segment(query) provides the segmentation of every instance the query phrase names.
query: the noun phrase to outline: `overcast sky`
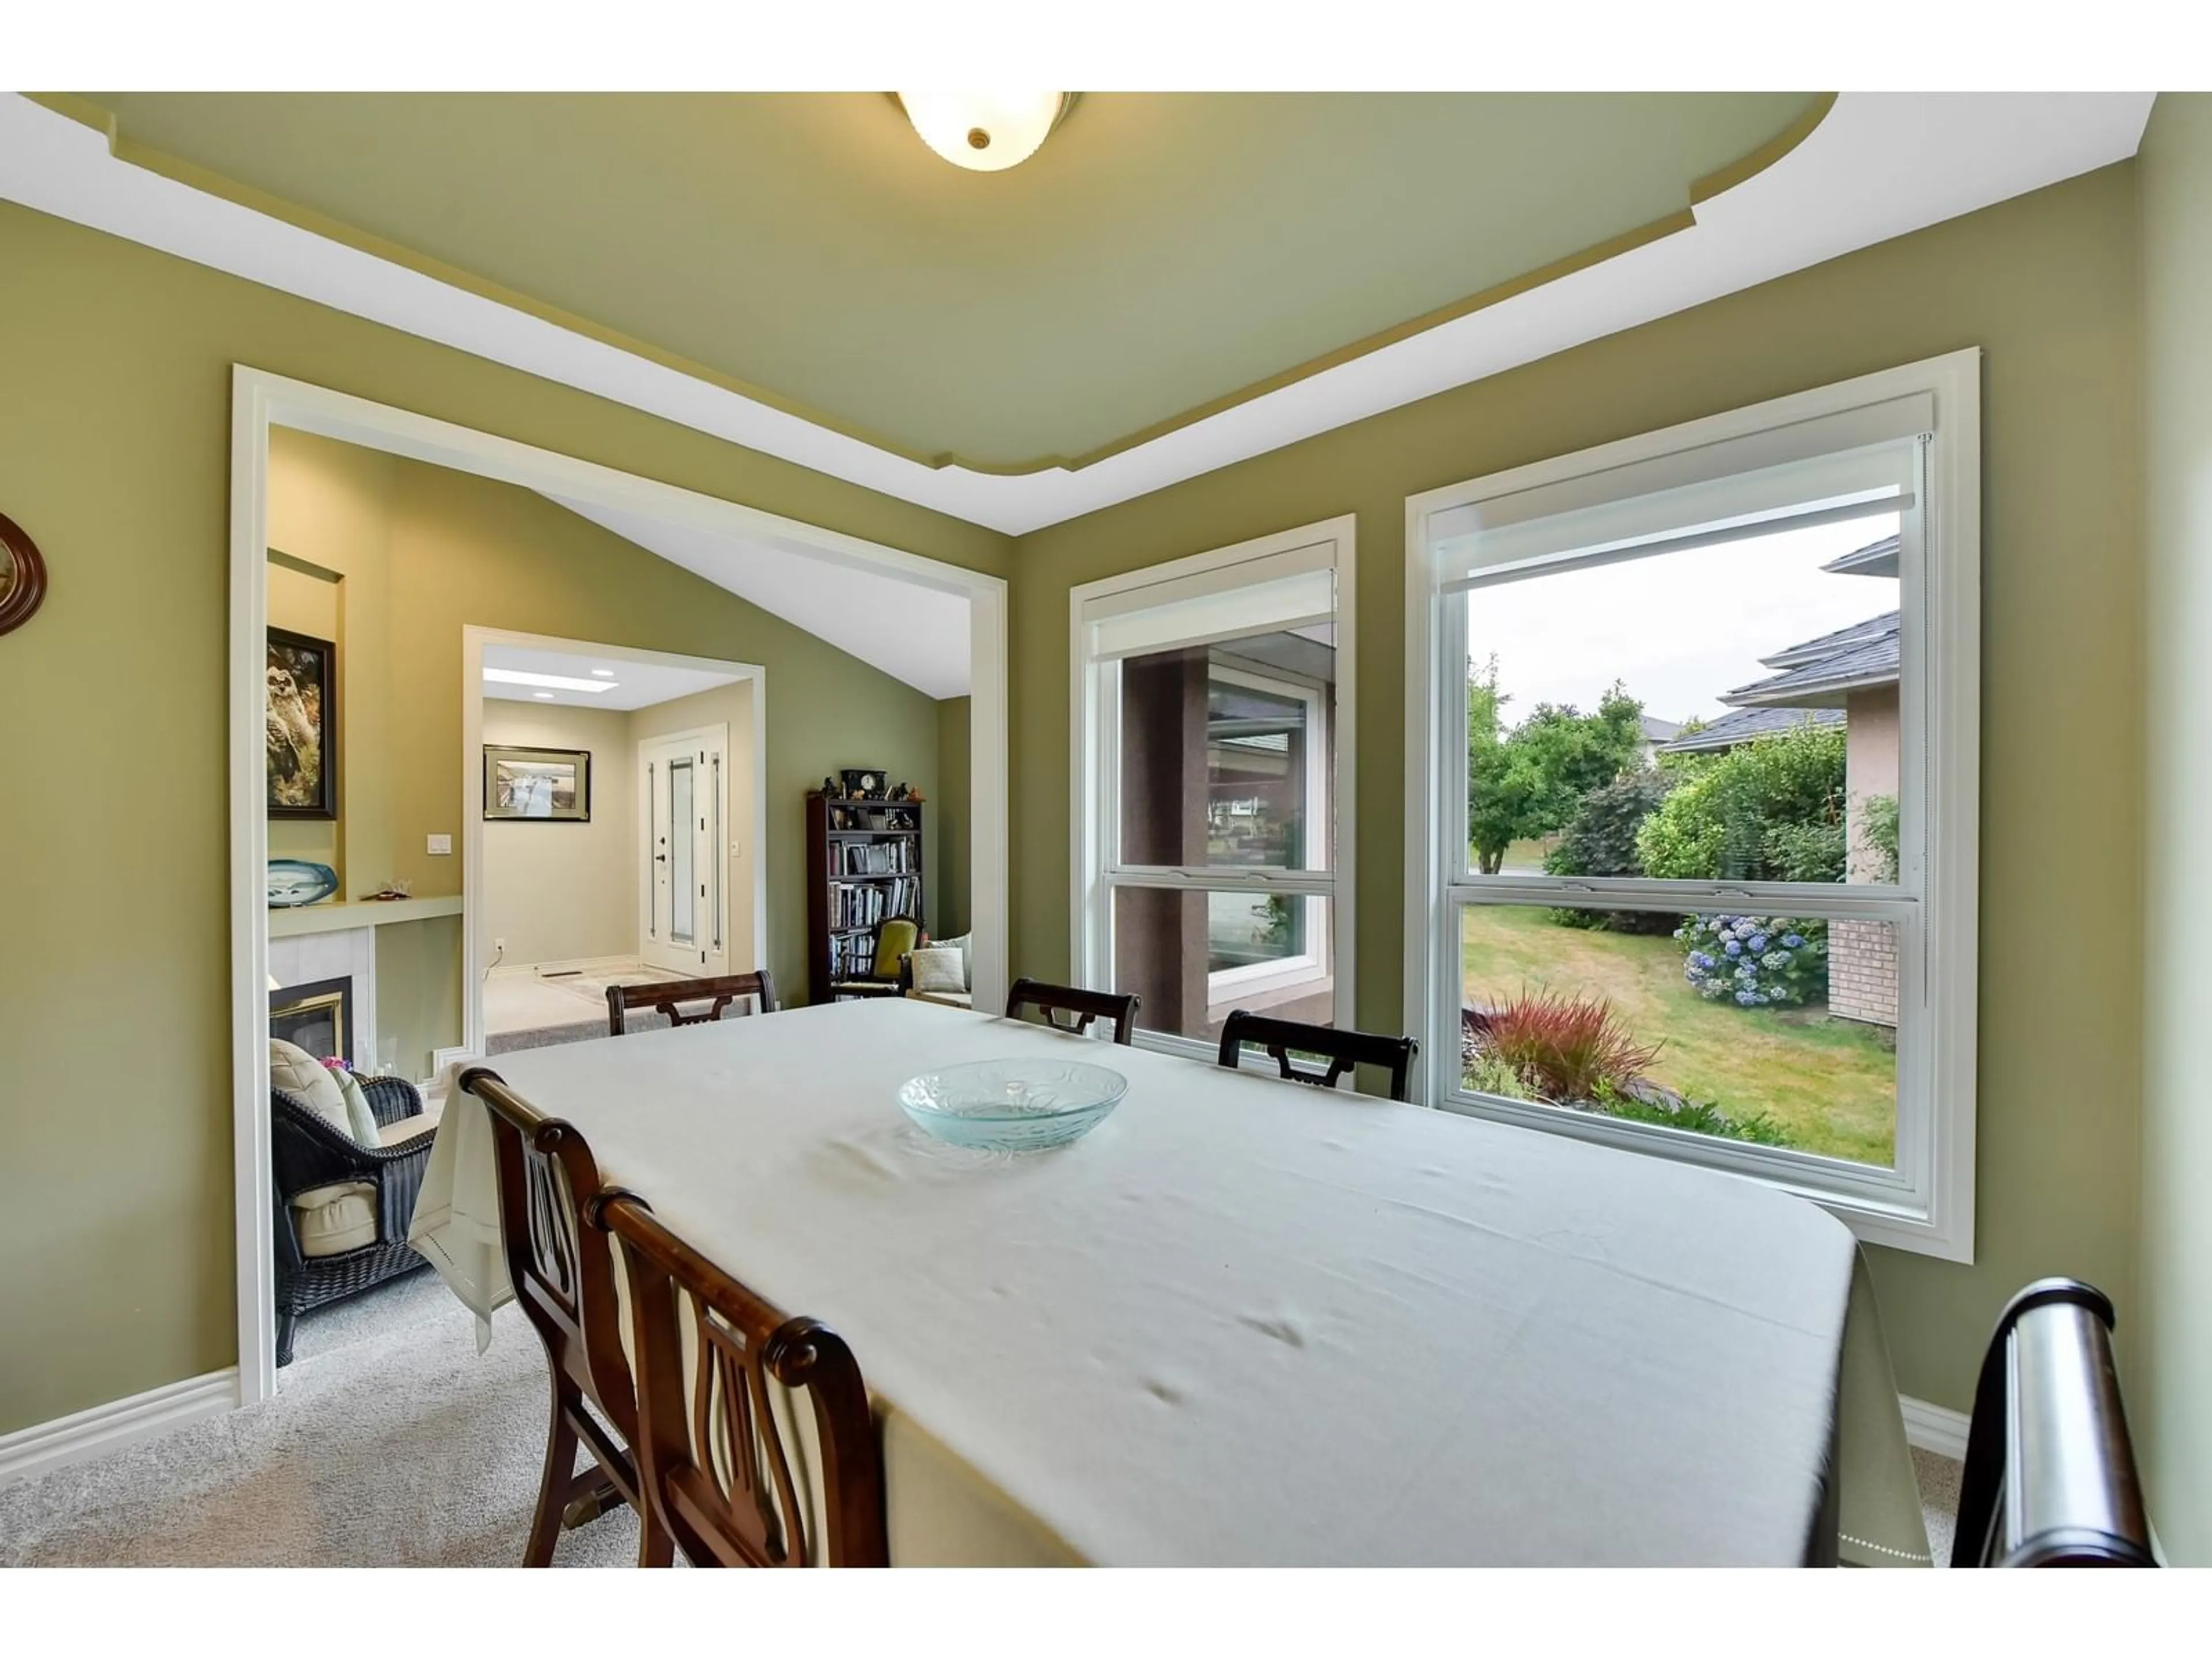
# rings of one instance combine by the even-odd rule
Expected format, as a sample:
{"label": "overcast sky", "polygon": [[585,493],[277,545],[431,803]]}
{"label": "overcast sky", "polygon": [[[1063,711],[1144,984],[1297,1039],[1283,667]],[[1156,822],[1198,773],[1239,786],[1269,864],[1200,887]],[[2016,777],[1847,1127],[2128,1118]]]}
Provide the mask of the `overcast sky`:
{"label": "overcast sky", "polygon": [[1511,697],[1501,717],[1506,726],[1516,723],[1538,702],[1568,703],[1591,713],[1606,688],[1619,678],[1650,715],[1677,722],[1724,714],[1719,694],[1776,672],[1761,665],[1760,657],[1898,608],[1899,583],[1893,579],[1823,573],[1821,564],[1896,532],[1895,518],[1861,520],[1474,589],[1468,594],[1469,662],[1477,665],[1496,654],[1501,690]]}

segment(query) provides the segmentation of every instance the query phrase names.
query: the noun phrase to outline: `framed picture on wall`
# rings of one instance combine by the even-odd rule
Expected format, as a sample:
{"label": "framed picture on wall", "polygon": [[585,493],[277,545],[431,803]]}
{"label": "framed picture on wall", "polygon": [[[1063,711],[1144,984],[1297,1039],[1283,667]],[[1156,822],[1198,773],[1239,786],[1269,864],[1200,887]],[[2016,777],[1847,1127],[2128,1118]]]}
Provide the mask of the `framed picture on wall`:
{"label": "framed picture on wall", "polygon": [[483,816],[486,821],[590,822],[591,753],[587,750],[567,750],[486,744],[483,750]]}
{"label": "framed picture on wall", "polygon": [[337,685],[334,642],[271,627],[267,629],[266,691],[267,811],[274,818],[334,819],[337,817]]}

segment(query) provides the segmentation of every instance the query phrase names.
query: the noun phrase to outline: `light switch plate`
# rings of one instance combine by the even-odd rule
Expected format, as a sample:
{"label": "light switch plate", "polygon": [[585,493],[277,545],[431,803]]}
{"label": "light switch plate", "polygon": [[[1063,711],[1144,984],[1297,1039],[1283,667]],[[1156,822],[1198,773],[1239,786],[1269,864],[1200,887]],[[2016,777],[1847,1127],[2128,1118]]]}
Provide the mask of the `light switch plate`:
{"label": "light switch plate", "polygon": [[452,836],[448,834],[433,834],[427,836],[427,852],[428,855],[452,855]]}

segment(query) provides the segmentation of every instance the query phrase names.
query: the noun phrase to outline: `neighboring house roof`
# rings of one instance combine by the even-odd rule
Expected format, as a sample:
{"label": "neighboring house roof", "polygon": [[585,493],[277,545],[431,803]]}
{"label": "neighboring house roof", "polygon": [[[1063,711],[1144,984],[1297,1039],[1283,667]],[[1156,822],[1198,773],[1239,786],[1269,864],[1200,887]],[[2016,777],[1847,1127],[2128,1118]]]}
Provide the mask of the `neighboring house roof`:
{"label": "neighboring house roof", "polygon": [[1840,556],[1823,565],[1822,569],[1826,572],[1894,578],[1899,575],[1899,561],[1901,544],[1899,535],[1892,535]]}
{"label": "neighboring house roof", "polygon": [[1664,743],[1678,736],[1682,729],[1682,724],[1645,714],[1640,718],[1642,737],[1645,741],[1658,744]]}
{"label": "neighboring house roof", "polygon": [[1792,660],[1797,665],[1774,677],[1726,692],[1720,700],[1732,706],[1796,708],[1840,708],[1848,694],[1896,684],[1899,676],[1899,612],[1893,611],[1825,638],[1828,647],[1808,656],[1808,648],[1824,643],[1811,641],[1777,654],[1771,661]]}
{"label": "neighboring house roof", "polygon": [[1759,738],[1778,735],[1803,726],[1825,726],[1841,725],[1845,718],[1841,709],[1825,708],[1761,708],[1735,710],[1702,728],[1689,732],[1660,746],[1659,753],[1689,753],[1722,751]]}
{"label": "neighboring house roof", "polygon": [[1792,670],[1839,655],[1842,652],[1896,633],[1897,614],[1887,613],[1784,648],[1759,659],[1765,665],[1778,670]]}

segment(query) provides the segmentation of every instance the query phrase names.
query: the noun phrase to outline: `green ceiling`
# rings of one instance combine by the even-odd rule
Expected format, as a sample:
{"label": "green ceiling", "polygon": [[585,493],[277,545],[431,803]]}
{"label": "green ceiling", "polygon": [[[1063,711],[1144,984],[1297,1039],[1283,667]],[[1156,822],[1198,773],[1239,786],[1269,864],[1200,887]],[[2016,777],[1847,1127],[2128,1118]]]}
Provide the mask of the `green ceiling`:
{"label": "green ceiling", "polygon": [[1390,330],[1683,213],[1696,181],[1755,153],[1820,106],[1813,94],[1088,94],[1035,159],[1007,173],[970,174],[929,153],[885,96],[857,94],[82,94],[118,118],[119,155],[221,188],[244,186],[783,404],[908,453],[1012,471],[1097,454]]}

